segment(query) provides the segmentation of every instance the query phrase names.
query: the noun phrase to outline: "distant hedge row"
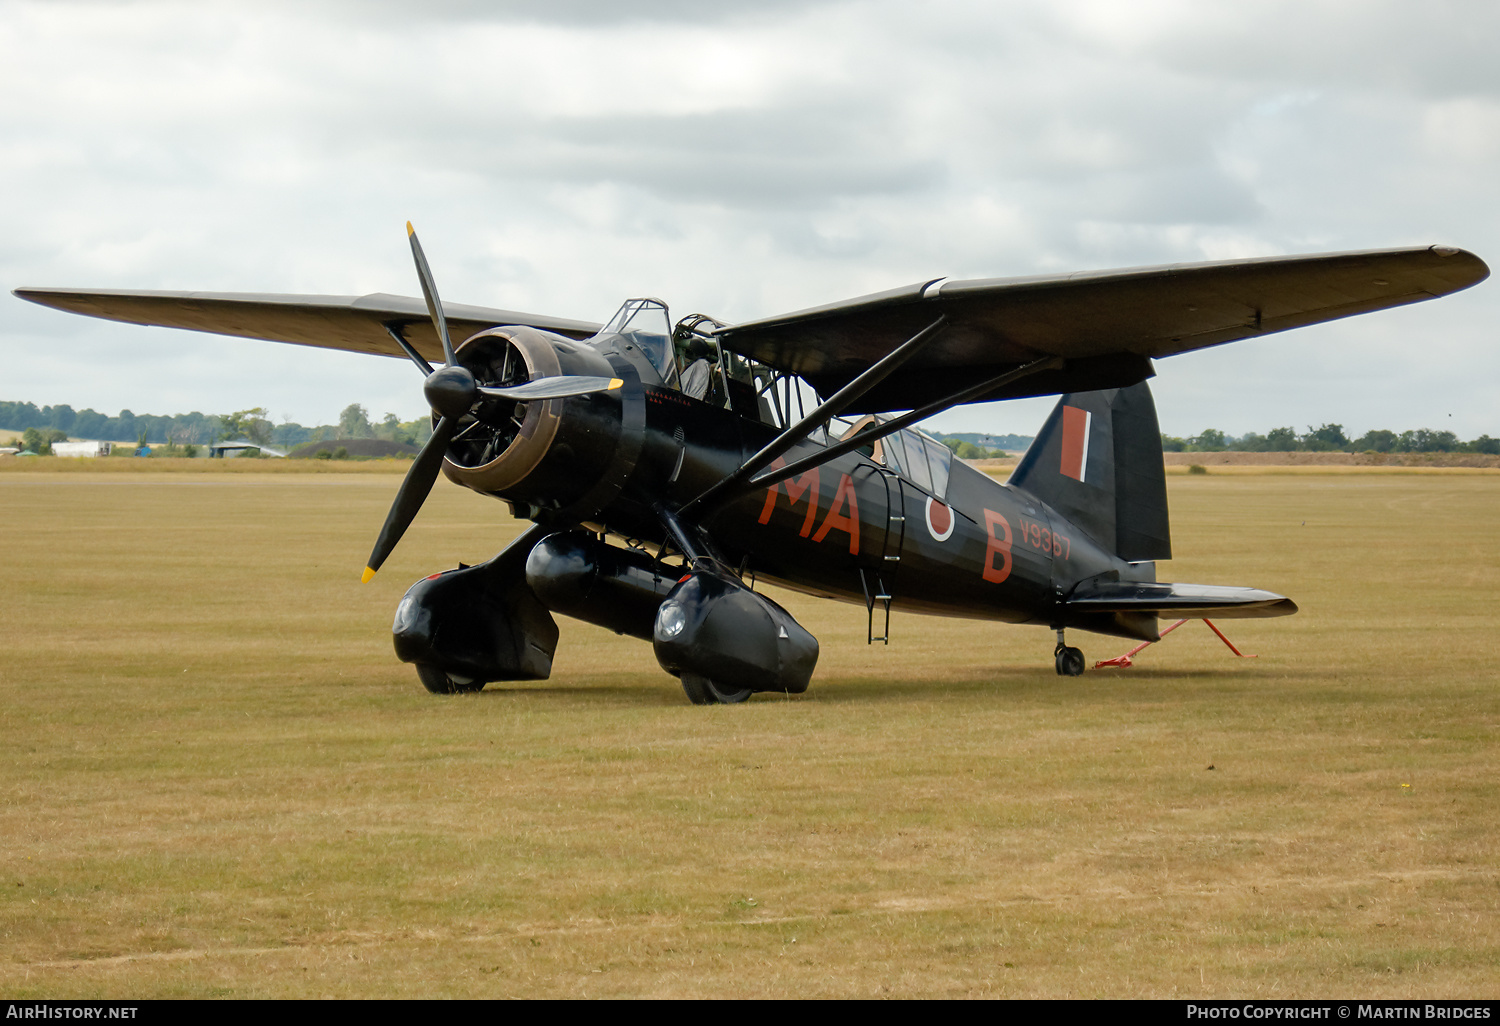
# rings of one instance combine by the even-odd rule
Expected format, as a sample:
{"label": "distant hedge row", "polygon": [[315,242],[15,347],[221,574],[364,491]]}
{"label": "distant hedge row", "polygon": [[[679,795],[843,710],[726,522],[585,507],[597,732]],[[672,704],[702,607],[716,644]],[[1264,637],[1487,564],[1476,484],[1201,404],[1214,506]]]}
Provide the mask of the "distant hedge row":
{"label": "distant hedge row", "polygon": [[75,437],[112,441],[135,442],[144,434],[149,442],[167,442],[171,433],[180,442],[208,442],[217,422],[217,418],[196,412],[174,416],[137,415],[125,408],[114,418],[90,409],[76,411],[68,405],[38,407],[33,403],[0,401],[0,427],[18,432],[29,428],[58,430]]}
{"label": "distant hedge row", "polygon": [[[206,444],[232,434],[258,436],[254,440],[284,448],[326,440],[374,437],[409,446],[421,445],[430,434],[430,422],[424,418],[402,423],[392,413],[372,424],[364,407],[354,403],[344,409],[339,424],[308,427],[291,422],[275,425],[265,418],[264,409],[215,416],[196,412],[171,416],[137,415],[125,408],[114,418],[90,409],[78,411],[67,405],[37,407],[34,403],[0,401],[0,427],[20,432],[28,428],[60,430],[73,437],[134,443],[143,437],[149,443]],[[1174,452],[1244,451],[1260,452],[1333,451],[1396,453],[1439,452],[1500,454],[1500,440],[1486,435],[1463,442],[1452,432],[1424,428],[1400,432],[1372,430],[1355,439],[1348,439],[1341,424],[1326,424],[1300,433],[1289,427],[1235,437],[1213,428],[1188,438],[1162,435],[1163,450]],[[960,434],[937,435],[964,459],[1003,454],[1003,449],[1023,448],[1032,441],[1029,436]]]}
{"label": "distant hedge row", "polygon": [[134,443],[143,438],[149,443],[204,444],[228,437],[243,437],[285,449],[309,442],[351,438],[383,438],[403,445],[421,445],[431,433],[430,422],[424,418],[404,423],[389,413],[380,422],[372,424],[364,407],[355,403],[344,409],[338,424],[308,427],[292,422],[272,424],[263,408],[216,415],[194,412],[170,416],[138,415],[127,409],[112,417],[88,408],[77,412],[67,404],[39,407],[29,402],[0,401],[0,428],[18,432],[29,428],[57,430],[76,438]]}
{"label": "distant hedge row", "polygon": [[1236,438],[1216,429],[1207,429],[1198,435],[1186,438],[1162,435],[1163,450],[1171,452],[1246,451],[1251,452],[1330,451],[1393,453],[1431,452],[1500,454],[1500,441],[1485,434],[1471,441],[1461,441],[1453,431],[1437,431],[1424,428],[1399,433],[1382,429],[1369,431],[1355,439],[1349,439],[1340,424],[1325,424],[1300,434],[1290,427],[1277,428],[1263,435],[1254,432]]}

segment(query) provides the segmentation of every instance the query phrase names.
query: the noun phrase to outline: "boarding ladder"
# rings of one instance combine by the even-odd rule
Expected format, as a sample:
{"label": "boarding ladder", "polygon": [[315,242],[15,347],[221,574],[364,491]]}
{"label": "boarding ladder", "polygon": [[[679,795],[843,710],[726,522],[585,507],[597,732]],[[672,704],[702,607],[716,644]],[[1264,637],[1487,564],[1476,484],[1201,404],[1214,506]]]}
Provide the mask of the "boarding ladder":
{"label": "boarding ladder", "polygon": [[[878,467],[879,475],[885,484],[887,523],[881,547],[879,564],[873,569],[860,568],[860,574],[867,610],[867,645],[879,640],[888,646],[890,634],[890,612],[895,576],[901,561],[906,523],[903,482],[899,476],[886,468]],[[884,628],[881,637],[873,634],[874,609],[877,603],[882,604],[884,615]]]}

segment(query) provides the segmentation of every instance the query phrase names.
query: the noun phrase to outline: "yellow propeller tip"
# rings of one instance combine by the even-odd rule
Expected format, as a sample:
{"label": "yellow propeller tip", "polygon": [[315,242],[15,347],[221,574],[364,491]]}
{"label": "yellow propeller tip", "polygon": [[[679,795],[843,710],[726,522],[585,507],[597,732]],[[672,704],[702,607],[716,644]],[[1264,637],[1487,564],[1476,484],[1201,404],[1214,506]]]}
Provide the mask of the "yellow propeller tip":
{"label": "yellow propeller tip", "polygon": [[623,379],[616,378],[612,378],[608,386],[607,390],[616,390],[624,385]]}
{"label": "yellow propeller tip", "polygon": [[372,580],[376,573],[375,569],[366,566],[361,577],[361,583],[368,583]]}
{"label": "yellow propeller tip", "polygon": [[411,222],[407,220],[406,225],[407,232],[409,237],[414,234],[414,229]]}

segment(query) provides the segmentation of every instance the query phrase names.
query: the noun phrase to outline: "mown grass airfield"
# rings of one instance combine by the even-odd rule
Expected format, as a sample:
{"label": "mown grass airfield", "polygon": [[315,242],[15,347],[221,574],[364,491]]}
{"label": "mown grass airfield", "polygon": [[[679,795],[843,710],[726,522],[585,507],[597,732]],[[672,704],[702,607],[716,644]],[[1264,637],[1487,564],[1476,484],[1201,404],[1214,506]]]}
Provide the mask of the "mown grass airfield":
{"label": "mown grass airfield", "polygon": [[[776,593],[824,644],[813,686],[801,697],[758,695],[745,705],[690,707],[645,644],[567,619],[551,681],[441,698],[428,694],[390,653],[390,610],[409,583],[439,567],[488,559],[517,531],[490,500],[442,485],[372,586],[358,585],[370,538],[406,465],[180,467],[144,460],[98,470],[7,463],[0,471],[6,591],[0,619],[0,684],[6,757],[0,763],[0,988],[9,996],[997,996],[1492,997],[1500,993],[1500,710],[1493,638],[1500,615],[1500,474],[1477,469],[1169,474],[1177,578],[1250,584],[1294,597],[1298,616],[1222,625],[1249,659],[1236,659],[1196,621],[1138,655],[1135,667],[1060,678],[1035,653],[1050,642],[1045,630],[895,614],[890,647],[865,645],[865,609]],[[1131,647],[1118,639],[1077,634],[1090,664]]]}

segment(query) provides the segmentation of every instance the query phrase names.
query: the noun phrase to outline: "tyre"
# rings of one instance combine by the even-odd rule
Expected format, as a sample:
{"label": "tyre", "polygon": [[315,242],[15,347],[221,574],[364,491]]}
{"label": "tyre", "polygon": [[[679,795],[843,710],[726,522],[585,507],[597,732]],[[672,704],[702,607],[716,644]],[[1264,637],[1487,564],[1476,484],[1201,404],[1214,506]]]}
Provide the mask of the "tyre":
{"label": "tyre", "polygon": [[486,682],[451,675],[440,669],[431,665],[418,663],[416,667],[418,676],[424,687],[431,693],[447,695],[481,691]]}
{"label": "tyre", "polygon": [[709,690],[714,696],[716,701],[721,704],[738,704],[747,701],[752,693],[750,689],[724,689],[711,680],[706,681]]}
{"label": "tyre", "polygon": [[738,704],[746,701],[752,693],[749,689],[724,689],[706,677],[685,672],[680,675],[684,691],[691,702],[696,705],[723,704]]}
{"label": "tyre", "polygon": [[1073,677],[1081,676],[1085,670],[1085,659],[1080,649],[1072,647],[1065,647],[1058,650],[1055,657],[1056,671],[1058,675]]}

